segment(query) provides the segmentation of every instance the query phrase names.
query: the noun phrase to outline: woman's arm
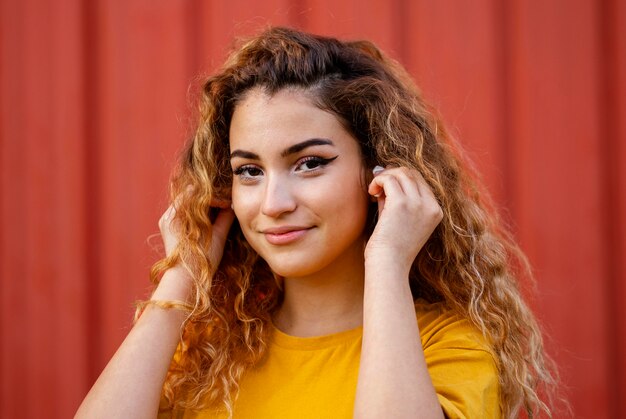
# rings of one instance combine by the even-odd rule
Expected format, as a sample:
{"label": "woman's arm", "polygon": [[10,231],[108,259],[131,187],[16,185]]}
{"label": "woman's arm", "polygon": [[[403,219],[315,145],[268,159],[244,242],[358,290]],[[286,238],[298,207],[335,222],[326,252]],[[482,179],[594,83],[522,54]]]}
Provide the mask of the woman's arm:
{"label": "woman's arm", "polygon": [[414,303],[409,284],[408,275],[413,260],[442,218],[442,212],[427,184],[417,172],[403,168],[387,169],[374,179],[369,190],[372,195],[379,196],[379,220],[366,248],[363,340],[354,414],[354,418],[443,418],[443,413],[427,369],[418,329]]}
{"label": "woman's arm", "polygon": [[[155,418],[157,415],[161,391],[170,364],[180,338],[181,326],[186,316],[185,312],[175,309],[165,309],[149,304],[83,401],[76,414],[75,418]],[[192,282],[188,272],[182,267],[178,266],[166,271],[152,297],[156,301],[173,301],[186,302],[192,290]],[[213,227],[212,251],[209,256],[216,266],[220,262],[226,235],[235,216],[230,209],[221,210]],[[177,232],[173,225],[175,211],[171,206],[162,217],[159,224],[165,246],[166,254],[170,254],[178,242]]]}
{"label": "woman's arm", "polygon": [[[180,336],[181,325],[185,318],[185,312],[175,309],[163,309],[149,304],[104,370],[84,400],[76,414],[75,418],[155,418],[157,415],[161,390],[172,358],[177,346]],[[185,301],[187,298],[184,283],[190,281],[180,267],[166,271],[154,295],[153,299]]]}

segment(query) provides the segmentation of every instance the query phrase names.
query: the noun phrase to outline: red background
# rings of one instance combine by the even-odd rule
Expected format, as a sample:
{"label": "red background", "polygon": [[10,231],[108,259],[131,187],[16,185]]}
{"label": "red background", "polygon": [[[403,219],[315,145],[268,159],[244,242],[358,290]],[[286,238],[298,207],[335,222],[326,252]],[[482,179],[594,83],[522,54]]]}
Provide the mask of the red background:
{"label": "red background", "polygon": [[548,348],[558,362],[575,418],[615,418],[626,413],[626,308],[626,200],[626,4],[618,0],[508,0],[439,1],[377,0],[166,1],[162,0],[0,0],[0,232],[0,330],[1,418],[70,417],[131,326],[134,301],[145,297],[149,288],[148,269],[157,257],[148,240],[167,201],[167,177],[190,126],[189,118],[194,107],[189,89],[198,75],[210,73],[221,63],[234,36],[248,34],[267,24],[287,24],[323,34],[370,39],[404,64],[443,114],[450,128],[472,156],[535,268],[538,289],[531,301],[549,336]]}

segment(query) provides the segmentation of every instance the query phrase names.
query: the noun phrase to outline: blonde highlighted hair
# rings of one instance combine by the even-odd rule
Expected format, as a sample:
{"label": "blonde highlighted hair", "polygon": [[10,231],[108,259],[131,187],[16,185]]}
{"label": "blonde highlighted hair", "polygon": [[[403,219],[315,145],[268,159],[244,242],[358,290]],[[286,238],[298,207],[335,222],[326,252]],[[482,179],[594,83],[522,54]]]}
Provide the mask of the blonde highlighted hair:
{"label": "blonde highlighted hair", "polygon": [[183,331],[180,352],[173,361],[164,386],[164,397],[172,409],[193,409],[223,406],[230,412],[242,373],[261,359],[267,349],[271,313],[281,304],[281,290],[268,266],[246,242],[236,221],[231,229],[220,266],[213,266],[206,255],[211,236],[211,200],[217,198],[230,199],[232,173],[229,162],[229,126],[234,107],[251,88],[261,88],[270,95],[284,88],[296,88],[306,92],[317,106],[336,115],[359,142],[366,165],[403,166],[417,169],[431,186],[444,213],[443,219],[415,260],[410,275],[411,288],[415,298],[444,302],[480,330],[490,343],[498,366],[500,385],[500,406],[504,417],[514,417],[523,409],[531,418],[542,411],[550,415],[548,404],[540,397],[542,387],[549,391],[555,382],[555,375],[544,352],[541,333],[534,317],[520,295],[518,282],[532,278],[526,259],[497,215],[490,200],[461,151],[447,134],[434,110],[429,106],[404,70],[368,41],[345,42],[285,28],[271,28],[244,43],[232,53],[222,69],[203,83],[197,130],[185,150],[171,184],[172,199],[177,199],[177,220],[182,228],[180,244],[173,254],[153,265],[152,278],[155,283],[166,269],[181,262],[193,275],[195,293]]}

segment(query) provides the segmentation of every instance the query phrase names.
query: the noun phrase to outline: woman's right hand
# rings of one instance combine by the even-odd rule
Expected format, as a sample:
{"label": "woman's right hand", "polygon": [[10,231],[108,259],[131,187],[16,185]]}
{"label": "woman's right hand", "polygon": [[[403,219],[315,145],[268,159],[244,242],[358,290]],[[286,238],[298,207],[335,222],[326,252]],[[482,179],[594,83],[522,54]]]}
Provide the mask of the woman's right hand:
{"label": "woman's right hand", "polygon": [[[211,201],[211,208],[219,208],[219,212],[212,227],[212,235],[210,249],[207,249],[207,254],[212,266],[217,267],[221,260],[228,232],[234,220],[235,216],[228,201],[215,199]],[[166,271],[152,299],[166,299],[172,295],[171,299],[186,300],[183,295],[188,296],[191,289],[192,282],[186,269],[180,265],[178,265]],[[180,228],[179,221],[176,216],[176,203],[173,203],[163,214],[158,223],[165,249],[166,256],[170,256],[180,241]],[[178,277],[173,282],[169,279],[173,277]],[[181,286],[186,289],[180,289]]]}
{"label": "woman's right hand", "polygon": [[[228,232],[233,222],[235,217],[230,205],[230,201],[215,199],[211,200],[211,208],[218,208],[219,212],[213,224],[211,245],[211,249],[207,249],[208,253],[209,259],[214,266],[218,265],[221,259]],[[170,256],[172,252],[178,244],[180,233],[180,228],[176,214],[176,203],[172,203],[161,217],[158,223],[165,249],[166,256]]]}

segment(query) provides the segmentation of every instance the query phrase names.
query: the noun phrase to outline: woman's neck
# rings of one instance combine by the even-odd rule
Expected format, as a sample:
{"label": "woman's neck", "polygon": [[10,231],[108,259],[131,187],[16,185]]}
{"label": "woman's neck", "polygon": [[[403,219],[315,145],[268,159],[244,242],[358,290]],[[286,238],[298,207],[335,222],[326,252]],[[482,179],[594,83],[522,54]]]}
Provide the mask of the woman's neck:
{"label": "woman's neck", "polygon": [[283,303],[273,316],[273,322],[278,329],[289,335],[303,337],[327,335],[355,328],[362,325],[363,319],[363,303],[364,263],[362,246],[355,246],[338,259],[313,275],[305,277],[293,278],[285,278],[283,283],[284,295]]}

